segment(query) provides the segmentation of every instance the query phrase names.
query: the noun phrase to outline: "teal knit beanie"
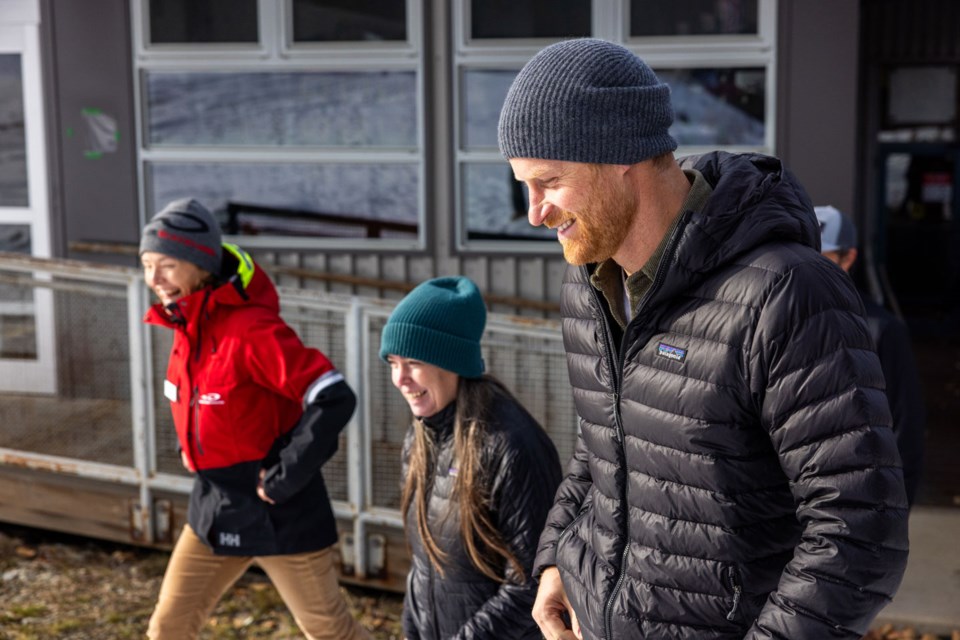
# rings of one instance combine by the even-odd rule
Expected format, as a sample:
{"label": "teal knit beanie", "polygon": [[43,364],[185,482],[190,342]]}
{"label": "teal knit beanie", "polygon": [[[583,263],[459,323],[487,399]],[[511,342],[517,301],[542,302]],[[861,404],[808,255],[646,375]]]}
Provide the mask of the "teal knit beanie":
{"label": "teal knit beanie", "polygon": [[467,378],[476,378],[484,373],[480,344],[486,321],[486,307],[477,285],[465,276],[435,278],[421,283],[402,299],[392,312],[381,334],[380,358],[386,361],[388,354],[428,363]]}

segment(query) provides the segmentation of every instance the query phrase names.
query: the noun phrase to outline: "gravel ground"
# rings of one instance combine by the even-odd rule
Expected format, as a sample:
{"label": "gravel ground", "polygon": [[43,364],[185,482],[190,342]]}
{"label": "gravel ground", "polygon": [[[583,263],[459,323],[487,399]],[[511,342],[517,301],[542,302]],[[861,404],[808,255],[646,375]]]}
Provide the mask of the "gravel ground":
{"label": "gravel ground", "polygon": [[[0,524],[0,640],[114,640],[142,638],[157,595],[168,557],[167,553]],[[200,637],[205,640],[246,639],[297,639],[303,638],[269,580],[258,570],[250,570],[222,599]],[[377,640],[399,640],[402,601],[399,595],[354,588],[343,588],[353,613]]]}
{"label": "gravel ground", "polygon": [[[168,553],[19,527],[0,523],[0,640],[122,640],[142,638],[157,595],[168,557]],[[200,636],[201,640],[254,639],[290,640],[303,638],[269,580],[259,570],[250,570],[221,600]],[[400,617],[403,599],[397,594],[346,587],[342,589],[353,613],[377,640],[401,640]],[[887,626],[873,630],[864,640],[942,640],[935,636]],[[944,640],[960,640],[960,630],[951,637],[945,635]]]}

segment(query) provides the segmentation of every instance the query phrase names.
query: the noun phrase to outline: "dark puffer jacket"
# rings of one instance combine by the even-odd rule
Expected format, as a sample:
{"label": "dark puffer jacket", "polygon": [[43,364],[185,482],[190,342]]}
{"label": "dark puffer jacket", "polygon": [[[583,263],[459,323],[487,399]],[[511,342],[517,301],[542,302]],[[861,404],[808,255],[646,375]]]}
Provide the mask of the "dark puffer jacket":
{"label": "dark puffer jacket", "polygon": [[881,370],[863,319],[861,303],[848,278],[818,253],[820,236],[808,197],[777,159],[761,156],[718,153],[685,160],[681,166],[701,171],[714,190],[702,213],[684,212],[648,292],[616,348],[608,308],[588,280],[592,267],[570,267],[562,287],[563,335],[581,428],[579,443],[542,537],[535,572],[555,564],[587,638],[612,640],[773,638],[794,640],[859,639],[898,587],[907,557],[907,505]]}
{"label": "dark puffer jacket", "polygon": [[[403,619],[404,636],[409,640],[483,640],[532,639],[541,637],[531,616],[537,585],[530,575],[538,540],[561,478],[561,467],[554,444],[530,414],[513,400],[504,397],[492,410],[487,444],[482,454],[483,468],[489,470],[492,521],[524,568],[525,579],[519,582],[513,570],[506,567],[499,573],[509,580],[501,584],[486,577],[472,565],[460,538],[458,517],[447,517],[456,471],[453,455],[453,427],[455,403],[423,422],[434,433],[437,450],[429,508],[431,531],[439,547],[449,555],[442,580],[430,562],[417,531],[413,506],[409,510],[406,529],[412,552],[412,566],[408,576]],[[405,476],[412,439],[412,428],[405,439],[403,459]]]}

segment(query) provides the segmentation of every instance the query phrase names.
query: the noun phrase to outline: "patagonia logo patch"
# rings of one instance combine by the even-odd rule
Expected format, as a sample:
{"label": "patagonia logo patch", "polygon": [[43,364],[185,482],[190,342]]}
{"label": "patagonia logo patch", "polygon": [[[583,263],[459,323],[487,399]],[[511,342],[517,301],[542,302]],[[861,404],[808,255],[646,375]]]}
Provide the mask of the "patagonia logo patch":
{"label": "patagonia logo patch", "polygon": [[680,362],[684,362],[685,358],[687,354],[687,350],[682,348],[666,344],[662,342],[658,344],[657,351],[658,356],[666,358]]}

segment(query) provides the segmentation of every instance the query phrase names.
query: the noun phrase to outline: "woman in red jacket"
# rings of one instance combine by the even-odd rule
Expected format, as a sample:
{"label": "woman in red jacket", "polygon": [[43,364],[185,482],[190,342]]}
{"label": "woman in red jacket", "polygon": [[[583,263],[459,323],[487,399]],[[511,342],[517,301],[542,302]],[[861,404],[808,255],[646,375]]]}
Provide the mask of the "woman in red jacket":
{"label": "woman in red jacket", "polygon": [[170,401],[183,464],[196,475],[185,525],[174,549],[148,629],[149,638],[176,640],[195,638],[218,600],[254,561],[268,574],[307,638],[336,640],[369,637],[351,616],[339,590],[331,552],[338,532],[320,468],[336,451],[338,435],[354,412],[355,396],[338,371],[320,351],[304,346],[293,330],[280,318],[278,293],[265,273],[237,246],[221,243],[219,227],[211,213],[195,200],[185,199],[170,203],[146,225],[139,249],[146,282],[161,301],[148,311],[145,321],[175,331],[163,393]]}

